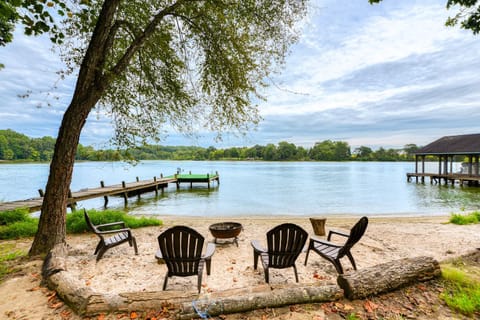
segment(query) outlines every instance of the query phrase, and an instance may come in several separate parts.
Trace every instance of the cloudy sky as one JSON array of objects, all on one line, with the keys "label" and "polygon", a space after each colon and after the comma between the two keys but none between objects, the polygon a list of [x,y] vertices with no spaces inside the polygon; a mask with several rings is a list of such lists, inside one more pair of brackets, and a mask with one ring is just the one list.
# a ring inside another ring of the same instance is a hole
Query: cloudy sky
[{"label": "cloudy sky", "polygon": [[[322,140],[346,141],[354,148],[361,145],[373,147],[402,147],[410,142],[421,146],[443,136],[480,132],[480,37],[458,28],[448,28],[444,26],[445,19],[457,11],[445,9],[446,0],[385,0],[380,5],[370,6],[367,0],[312,0],[312,9],[304,24],[302,39],[293,47],[284,71],[272,80],[272,85],[267,92],[268,101],[259,105],[263,120],[256,130],[243,137],[226,136],[221,144],[212,139],[213,135],[201,133],[195,138],[188,138],[173,132],[164,138],[163,145],[194,145],[223,147],[273,143],[285,141],[308,147]],[[18,31],[12,44],[0,48],[0,61],[7,67],[0,71],[0,129],[12,129],[32,137],[56,136],[62,116],[73,91],[73,80],[59,82],[56,73],[61,67],[60,59],[51,51],[49,42],[44,38],[25,37]],[[93,111],[82,133],[81,144],[105,147],[112,133],[111,120]],[[54,92],[52,96],[39,95],[38,92]],[[30,98],[18,98],[31,90]]]}]

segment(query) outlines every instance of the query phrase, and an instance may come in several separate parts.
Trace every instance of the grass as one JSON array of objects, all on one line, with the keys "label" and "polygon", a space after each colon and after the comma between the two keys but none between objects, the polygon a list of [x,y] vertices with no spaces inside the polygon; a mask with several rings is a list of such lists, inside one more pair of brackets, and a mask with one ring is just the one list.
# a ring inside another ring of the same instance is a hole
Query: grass
[{"label": "grass", "polygon": [[461,225],[472,224],[476,224],[480,222],[480,213],[479,211],[475,211],[473,212],[464,214],[460,214],[452,213],[449,222],[454,224]]},{"label": "grass", "polygon": [[0,244],[0,282],[9,274],[14,272],[18,269],[14,268],[16,264],[12,264],[12,261],[18,258],[26,256],[27,252],[20,251],[18,250],[14,250],[15,244]]},{"label": "grass", "polygon": [[452,265],[446,265],[442,266],[442,276],[446,285],[445,290],[441,295],[441,297],[450,308],[468,316],[478,315],[480,312],[480,281],[478,276],[480,272],[480,268],[472,266],[464,268],[460,262]]},{"label": "grass", "polygon": [[[17,209],[15,210],[0,212],[0,240],[11,239],[16,239],[34,236],[37,230],[38,224],[38,219],[31,217],[27,209]],[[137,217],[131,216],[122,211],[114,210],[106,210],[102,211],[92,210],[88,210],[90,218],[94,224],[101,224],[119,221],[124,221],[129,228],[137,228],[149,226],[157,226],[162,224],[161,220],[154,218]],[[83,215],[83,211],[77,211],[67,214],[66,227],[68,233],[80,233],[89,232]]]}]

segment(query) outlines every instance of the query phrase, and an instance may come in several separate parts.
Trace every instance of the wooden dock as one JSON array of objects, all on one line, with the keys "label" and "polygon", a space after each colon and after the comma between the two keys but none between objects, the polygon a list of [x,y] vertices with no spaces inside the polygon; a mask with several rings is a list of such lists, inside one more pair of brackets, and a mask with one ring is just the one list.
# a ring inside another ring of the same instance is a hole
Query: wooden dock
[{"label": "wooden dock", "polygon": [[430,184],[441,184],[443,181],[445,185],[450,184],[454,185],[457,183],[462,186],[466,184],[470,186],[478,186],[480,183],[480,176],[478,175],[451,173],[447,174],[429,173],[407,173],[407,181],[411,182],[414,177],[417,183],[422,182],[420,183],[425,183],[425,178],[430,178]]},{"label": "wooden dock", "polygon": [[[189,182],[191,188],[194,183],[207,183],[209,189],[212,182],[216,180],[219,185],[219,175],[217,173],[212,175],[208,174],[204,175],[192,174],[178,174],[166,177],[161,176],[148,180],[141,180],[137,177],[136,181],[127,183],[123,181],[120,184],[105,186],[102,180],[99,188],[93,188],[83,189],[75,192],[71,192],[67,201],[67,205],[74,209],[78,202],[95,198],[104,197],[104,207],[107,207],[109,196],[120,196],[124,198],[125,205],[128,205],[128,198],[134,196],[139,197],[142,193],[153,192],[157,195],[159,191],[163,193],[170,183],[175,183],[178,189],[181,183]],[[38,211],[41,209],[43,201],[43,190],[38,190],[41,196],[24,200],[13,201],[0,203],[0,212],[4,211],[13,210],[20,208],[28,208],[30,212]]]},{"label": "wooden dock", "polygon": [[209,189],[211,184],[215,181],[219,184],[219,177],[218,172],[214,174],[205,174],[207,175],[199,174],[191,174],[191,172],[188,174],[175,174],[177,189],[179,189],[181,183],[190,183],[190,187],[192,187],[193,183],[207,183]]}]

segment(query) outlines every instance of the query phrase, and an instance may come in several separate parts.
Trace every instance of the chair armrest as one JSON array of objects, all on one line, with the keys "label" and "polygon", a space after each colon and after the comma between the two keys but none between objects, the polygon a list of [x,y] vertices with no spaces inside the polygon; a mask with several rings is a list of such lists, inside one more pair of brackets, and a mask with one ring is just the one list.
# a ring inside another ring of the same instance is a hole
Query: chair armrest
[{"label": "chair armrest", "polygon": [[328,241],[317,239],[313,239],[311,238],[310,242],[313,242],[322,244],[330,247],[334,247],[339,248],[343,247],[343,245],[339,245]]},{"label": "chair armrest", "polygon": [[131,237],[131,230],[128,228],[123,228],[121,229],[108,230],[102,231],[97,231],[96,234],[110,234],[123,232],[127,232]]},{"label": "chair armrest", "polygon": [[264,249],[264,248],[258,240],[253,240],[252,239],[251,244],[255,252],[265,252],[268,250]]},{"label": "chair armrest", "polygon": [[97,225],[96,226],[97,230],[99,228],[105,227],[109,227],[121,225],[124,229],[126,226],[124,221],[118,221],[120,222],[115,222],[103,224]]},{"label": "chair armrest", "polygon": [[328,235],[327,240],[329,241],[331,240],[331,236],[334,234],[335,234],[346,237],[348,238],[350,235],[346,233],[338,231],[330,230]]},{"label": "chair armrest", "polygon": [[207,259],[211,257],[214,253],[216,247],[214,243],[209,242],[207,245],[205,253],[202,257],[203,259]]}]

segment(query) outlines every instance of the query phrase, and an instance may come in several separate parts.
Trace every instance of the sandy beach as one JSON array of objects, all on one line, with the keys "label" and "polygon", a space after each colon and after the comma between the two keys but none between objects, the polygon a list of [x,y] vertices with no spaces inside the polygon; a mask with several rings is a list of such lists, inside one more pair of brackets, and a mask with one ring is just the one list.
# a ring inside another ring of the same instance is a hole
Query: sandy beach
[{"label": "sandy beach", "polygon": [[[158,291],[162,289],[166,266],[157,262],[154,255],[158,249],[157,237],[161,232],[174,225],[188,225],[204,235],[207,241],[214,241],[208,229],[211,224],[224,221],[234,221],[243,224],[243,229],[238,238],[239,247],[228,240],[219,240],[212,261],[212,271],[210,276],[204,275],[200,300],[212,293],[229,289],[249,287],[264,284],[263,267],[253,270],[253,252],[250,242],[255,239],[265,243],[265,233],[280,223],[289,222],[297,224],[304,228],[310,235],[314,234],[308,217],[287,217],[265,218],[253,217],[219,218],[180,218],[168,217],[163,219],[164,224],[160,227],[151,227],[132,230],[138,242],[139,255],[135,255],[133,249],[125,244],[109,250],[98,263],[93,253],[98,240],[95,234],[69,235],[67,241],[71,248],[68,259],[68,271],[95,292],[112,294],[124,292]],[[369,217],[370,221],[365,235],[352,251],[359,269],[384,262],[407,257],[430,256],[440,261],[465,254],[480,246],[480,225],[459,226],[447,223],[449,216],[429,217],[379,218]],[[0,314],[12,319],[19,319],[21,315],[26,319],[57,319],[53,310],[47,307],[46,296],[37,290],[31,288],[38,283],[38,273],[41,261],[27,263],[24,280],[13,278],[0,285],[0,296],[4,297],[0,303]],[[302,253],[297,261],[299,282],[306,283],[336,284],[336,272],[332,264],[313,253],[310,257],[307,266],[304,266],[305,253]],[[196,295],[196,277],[174,277],[169,280],[167,290],[189,292]],[[360,217],[327,217],[326,230],[334,230],[348,231]],[[295,283],[293,269],[277,270],[273,269],[270,273],[270,284]],[[28,248],[30,241],[16,241],[18,248]],[[347,272],[352,268],[348,260],[344,259],[342,263]],[[31,301],[29,308],[25,308],[25,301]]]}]

